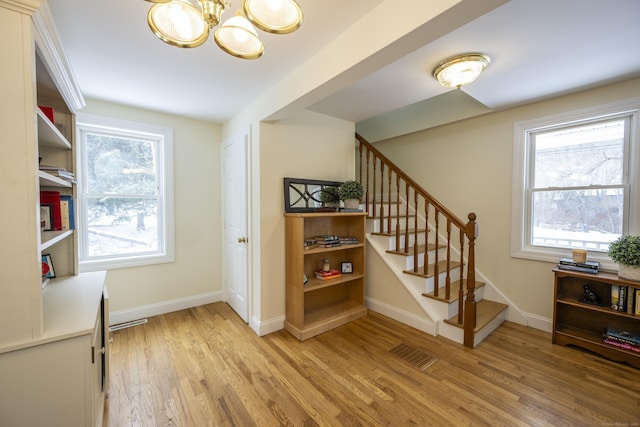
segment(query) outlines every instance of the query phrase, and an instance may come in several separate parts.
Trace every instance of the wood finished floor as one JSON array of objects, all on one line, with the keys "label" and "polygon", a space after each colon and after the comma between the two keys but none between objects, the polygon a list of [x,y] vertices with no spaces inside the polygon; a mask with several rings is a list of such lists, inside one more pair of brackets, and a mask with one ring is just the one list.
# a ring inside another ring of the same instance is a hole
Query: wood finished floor
[{"label": "wood finished floor", "polygon": [[[640,371],[578,349],[552,345],[550,334],[507,322],[475,349],[470,350],[441,337],[433,337],[375,313],[301,343],[283,330],[260,338],[224,303],[216,303],[150,318],[147,324],[112,332],[110,391],[104,416],[106,426],[428,426],[640,426]],[[423,372],[388,351],[401,344],[414,347],[439,359]]]}]

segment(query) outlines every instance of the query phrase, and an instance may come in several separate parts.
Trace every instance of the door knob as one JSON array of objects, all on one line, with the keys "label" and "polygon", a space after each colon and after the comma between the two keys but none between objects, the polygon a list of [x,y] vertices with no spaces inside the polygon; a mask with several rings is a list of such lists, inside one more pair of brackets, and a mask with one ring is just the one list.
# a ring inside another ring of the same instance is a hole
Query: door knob
[{"label": "door knob", "polygon": [[245,243],[247,242],[247,238],[243,237],[241,237],[237,239],[238,243]]}]

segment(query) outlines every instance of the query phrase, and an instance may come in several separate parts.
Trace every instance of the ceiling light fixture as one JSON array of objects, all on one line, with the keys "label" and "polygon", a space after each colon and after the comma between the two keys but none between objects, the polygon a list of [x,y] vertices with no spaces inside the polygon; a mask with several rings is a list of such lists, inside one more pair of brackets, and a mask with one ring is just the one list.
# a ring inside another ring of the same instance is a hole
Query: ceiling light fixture
[{"label": "ceiling light fixture", "polygon": [[490,62],[489,56],[479,53],[470,53],[468,54],[460,55],[449,59],[440,64],[433,72],[433,76],[444,86],[448,88],[459,88],[476,80]]},{"label": "ceiling light fixture", "polygon": [[[276,34],[288,34],[299,28],[302,22],[302,12],[295,0],[242,0],[242,8],[232,17],[217,28],[214,33],[214,39],[220,48],[231,55],[245,59],[257,59],[263,54],[264,47],[254,26],[264,31]],[[173,46],[184,48],[190,48],[202,45],[208,38],[210,30],[219,25],[223,14],[231,5],[231,0],[197,0],[198,7],[194,4],[196,0],[145,0],[154,4],[149,10],[147,17],[148,24],[154,34],[164,42]]]}]

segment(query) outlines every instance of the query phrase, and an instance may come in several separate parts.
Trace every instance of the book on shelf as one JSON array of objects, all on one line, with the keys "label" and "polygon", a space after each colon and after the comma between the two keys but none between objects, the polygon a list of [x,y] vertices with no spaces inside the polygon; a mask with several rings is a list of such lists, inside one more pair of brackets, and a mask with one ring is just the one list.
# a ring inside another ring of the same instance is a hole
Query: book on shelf
[{"label": "book on shelf", "polygon": [[47,190],[40,190],[40,205],[49,205],[51,210],[52,224],[52,230],[57,231],[62,230],[62,222],[60,206],[60,202],[61,200],[59,191]]},{"label": "book on shelf", "polygon": [[633,314],[634,302],[635,292],[633,287],[622,285],[611,285],[611,308],[616,311],[623,312],[628,312],[629,314]]},{"label": "book on shelf", "polygon": [[343,236],[339,237],[340,244],[355,244],[359,243],[358,239],[354,237],[350,236]]},{"label": "book on shelf", "polygon": [[601,336],[607,344],[618,345],[618,347],[623,347],[630,349],[634,349],[640,352],[640,334],[635,333],[616,328],[607,327],[607,331]]},{"label": "book on shelf", "polygon": [[73,200],[72,196],[64,195],[60,195],[60,203],[61,221],[62,223],[61,230],[75,230],[75,217]]},{"label": "book on shelf", "polygon": [[573,271],[591,274],[598,274],[598,270],[593,268],[577,266],[578,265],[573,265],[561,264],[561,263],[557,265],[557,268],[561,270]]},{"label": "book on shelf", "polygon": [[317,240],[313,239],[306,239],[303,244],[304,250],[309,250],[318,247],[318,243]]},{"label": "book on shelf", "polygon": [[44,165],[40,165],[39,168],[40,170],[49,174],[71,182],[71,183],[77,184],[74,173],[68,171],[64,168],[59,167],[55,166]]},{"label": "book on shelf", "polygon": [[312,238],[312,239],[317,241],[318,243],[339,241],[339,236],[335,235],[319,235]]},{"label": "book on shelf", "polygon": [[605,343],[616,347],[635,352],[640,353],[640,347],[634,346],[629,344],[616,341],[609,338],[606,338],[602,341]]},{"label": "book on shelf", "polygon": [[572,260],[574,259],[568,258],[560,258],[559,263],[560,265],[564,265],[573,266],[592,269],[597,271],[600,267],[600,263],[596,261],[591,261],[587,260],[584,262],[576,262]]},{"label": "book on shelf", "polygon": [[316,279],[325,280],[327,280],[341,277],[341,272],[336,269],[332,269],[328,271],[318,270],[315,271],[315,275]]},{"label": "book on shelf", "polygon": [[341,246],[341,244],[339,241],[336,241],[332,242],[319,242],[318,245],[319,247],[326,248]]}]

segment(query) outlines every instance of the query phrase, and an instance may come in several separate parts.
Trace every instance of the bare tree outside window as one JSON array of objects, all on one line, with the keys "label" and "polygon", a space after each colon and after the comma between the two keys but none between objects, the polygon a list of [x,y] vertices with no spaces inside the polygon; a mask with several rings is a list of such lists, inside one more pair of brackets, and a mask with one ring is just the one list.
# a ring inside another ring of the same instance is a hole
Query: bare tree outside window
[{"label": "bare tree outside window", "polygon": [[606,252],[610,243],[622,234],[625,184],[624,164],[625,134],[625,120],[616,119],[556,130],[534,133],[532,146],[533,172],[529,203],[532,215],[531,245],[587,249]]}]

